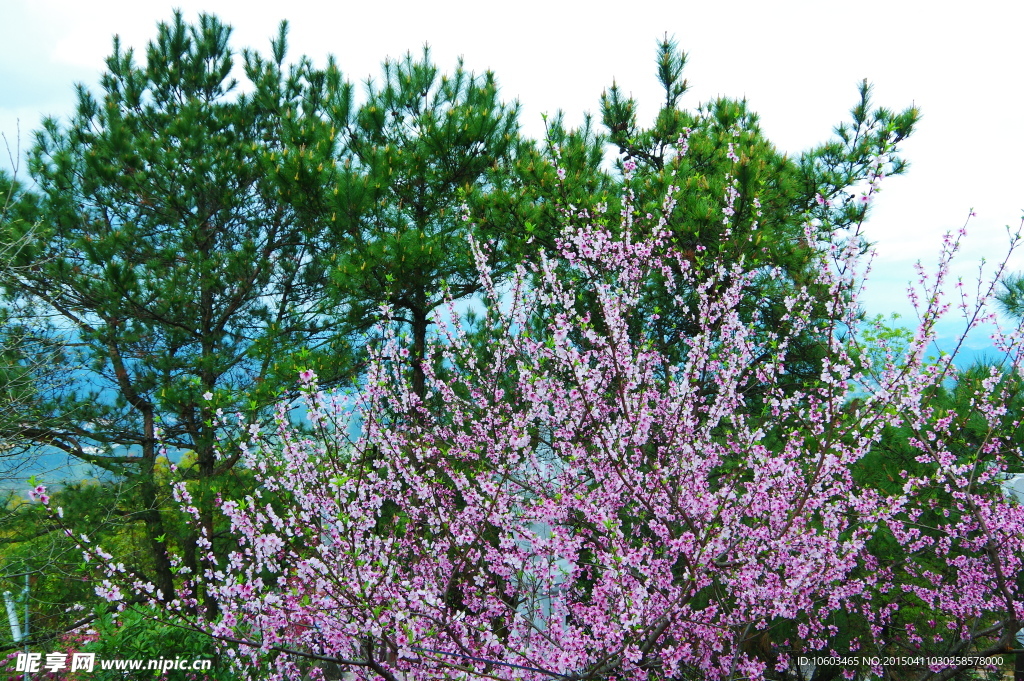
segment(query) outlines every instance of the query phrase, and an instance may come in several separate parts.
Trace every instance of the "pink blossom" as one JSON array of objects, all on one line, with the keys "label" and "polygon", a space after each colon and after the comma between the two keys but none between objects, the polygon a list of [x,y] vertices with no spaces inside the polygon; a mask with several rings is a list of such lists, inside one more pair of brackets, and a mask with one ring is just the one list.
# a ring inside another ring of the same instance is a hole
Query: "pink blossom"
[{"label": "pink blossom", "polygon": [[[946,305],[940,292],[959,238],[944,241],[938,270],[916,294],[922,320],[904,351],[863,337],[856,297],[866,266],[857,237],[822,248],[834,261],[821,264],[812,284],[832,296],[822,301],[806,287],[780,295],[780,318],[767,323],[748,308],[750,290],[761,277],[786,277],[721,261],[696,272],[672,246],[664,216],[636,216],[628,197],[617,229],[574,212],[552,255],[540,254],[507,282],[495,282],[486,244],[470,242],[486,301],[480,327],[494,331],[483,354],[452,304],[425,352],[425,399],[410,386],[403,338],[385,316],[379,327],[363,389],[356,395],[306,395],[314,436],[293,426],[282,406],[272,438],[249,437],[249,462],[262,484],[251,497],[220,504],[238,547],[218,563],[208,536],[196,543],[213,567],[201,575],[222,619],[185,614],[188,623],[243,643],[234,649],[239,673],[277,678],[298,678],[298,656],[340,659],[359,680],[381,677],[417,681],[486,675],[493,679],[614,678],[642,681],[670,678],[765,679],[768,669],[792,669],[792,653],[837,654],[836,615],[859,617],[865,633],[853,645],[864,655],[925,641],[902,615],[925,610],[974,646],[985,644],[976,623],[1003,622],[997,636],[1014,634],[1019,596],[1012,578],[1024,568],[1024,510],[983,479],[1006,470],[997,453],[1020,456],[1007,425],[1000,380],[982,381],[972,418],[984,426],[976,455],[993,454],[989,471],[948,445],[968,436],[959,415],[940,413],[930,399],[952,372],[951,359],[928,360],[926,353]],[[890,429],[912,430],[908,442],[930,474],[893,483],[894,491],[857,487],[854,473]],[[794,346],[806,332],[821,340],[822,361],[797,386],[785,381]],[[681,355],[671,355],[636,321],[644,315],[679,320]],[[757,654],[747,644],[782,621],[798,636]],[[644,296],[656,277],[675,307],[652,314]],[[122,577],[108,559],[101,596],[119,600]],[[903,557],[896,561],[870,553],[878,534]],[[186,484],[174,488],[184,511],[201,520]],[[720,202],[727,219],[740,191],[731,182]],[[942,494],[954,501],[938,511],[930,504]],[[1019,367],[1020,345],[1011,338],[1007,345]],[[820,333],[822,318],[843,332]],[[299,380],[308,386],[317,376],[304,369]]]},{"label": "pink blossom", "polygon": [[49,503],[49,497],[46,493],[46,487],[43,485],[38,485],[34,488],[28,491],[28,495],[31,501],[38,501],[45,505]]}]

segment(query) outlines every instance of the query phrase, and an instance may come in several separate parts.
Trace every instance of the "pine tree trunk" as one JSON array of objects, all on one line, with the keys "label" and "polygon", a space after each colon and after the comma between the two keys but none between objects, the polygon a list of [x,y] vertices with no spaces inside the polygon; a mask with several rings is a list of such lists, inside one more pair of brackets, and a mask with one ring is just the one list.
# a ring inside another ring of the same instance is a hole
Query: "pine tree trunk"
[{"label": "pine tree trunk", "polygon": [[143,444],[143,453],[139,477],[140,481],[139,490],[147,536],[155,571],[153,582],[161,592],[161,600],[166,602],[175,598],[173,575],[166,549],[166,532],[163,525],[154,473],[157,452],[153,411],[151,407],[143,410],[145,440]]}]

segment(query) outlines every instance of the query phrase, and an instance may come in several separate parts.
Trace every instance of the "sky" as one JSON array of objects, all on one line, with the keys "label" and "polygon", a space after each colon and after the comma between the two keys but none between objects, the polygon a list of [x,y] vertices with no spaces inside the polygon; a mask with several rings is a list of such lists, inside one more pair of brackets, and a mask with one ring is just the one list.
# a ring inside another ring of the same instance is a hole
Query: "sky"
[{"label": "sky", "polygon": [[[924,113],[918,130],[902,147],[911,167],[907,174],[884,182],[865,232],[878,251],[864,304],[871,314],[897,312],[914,321],[905,293],[916,260],[934,267],[943,233],[960,228],[974,210],[956,274],[976,280],[979,259],[998,263],[1007,252],[1007,227],[1019,228],[1024,207],[1024,63],[1017,34],[1024,21],[1024,9],[1002,0],[950,4],[897,0],[884,3],[828,3],[818,0],[633,2],[527,0],[513,4],[451,1],[362,3],[297,0],[259,5],[232,0],[183,1],[97,0],[0,0],[0,128],[11,145],[27,146],[43,115],[66,117],[73,112],[76,81],[95,91],[114,33],[140,54],[176,6],[192,21],[200,11],[212,12],[234,27],[233,48],[253,47],[266,52],[282,18],[290,22],[290,56],[308,55],[319,65],[332,53],[349,79],[357,82],[379,74],[381,61],[430,44],[435,63],[449,71],[461,54],[468,69],[495,71],[504,99],[521,101],[523,131],[538,138],[543,132],[542,114],[564,109],[569,124],[581,122],[584,111],[597,112],[600,93],[614,81],[640,101],[640,122],[650,122],[660,97],[654,70],[655,43],[666,32],[690,55],[685,74],[691,86],[682,103],[689,108],[717,96],[744,97],[761,118],[762,129],[778,148],[793,155],[829,139],[833,126],[847,119],[861,79],[874,83],[874,104],[898,110],[914,104]],[[1010,268],[1024,269],[1024,255],[1013,255]],[[943,333],[955,334],[955,321]],[[987,343],[975,337],[975,350]]]}]

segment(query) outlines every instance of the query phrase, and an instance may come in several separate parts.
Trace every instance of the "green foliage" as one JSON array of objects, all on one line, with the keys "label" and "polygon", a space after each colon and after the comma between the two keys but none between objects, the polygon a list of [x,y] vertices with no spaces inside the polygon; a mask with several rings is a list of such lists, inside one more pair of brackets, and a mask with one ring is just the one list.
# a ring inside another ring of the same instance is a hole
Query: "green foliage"
[{"label": "green foliage", "polygon": [[[201,672],[171,669],[159,677],[172,681],[190,681],[200,679],[214,681],[232,681],[237,678],[228,666],[228,658],[219,655],[213,639],[202,632],[163,622],[160,612],[152,608],[133,607],[119,614],[102,607],[92,626],[96,633],[95,640],[82,648],[83,652],[95,653],[98,660],[179,660],[190,663],[197,660],[212,660],[211,670]],[[129,671],[103,670],[98,667],[87,677],[107,681],[127,679],[150,680],[156,678],[157,673],[152,670]]]},{"label": "green foliage", "polygon": [[[882,314],[863,321],[858,336],[858,344],[848,349],[857,362],[857,369],[871,385],[878,385],[884,372],[888,368],[905,366],[907,352],[913,339],[913,331],[899,324],[900,316],[893,312],[887,320]],[[858,386],[850,386],[856,395],[861,395]]]},{"label": "green foliage", "polygon": [[1002,283],[1002,289],[996,296],[998,305],[1005,314],[1017,320],[1024,320],[1024,274],[1020,273],[1011,273],[1003,278]]},{"label": "green foliage", "polygon": [[[42,505],[25,502],[23,495],[12,495],[7,499],[6,510],[0,521],[0,591],[10,591],[21,600],[24,586],[24,573],[29,573],[29,609],[31,638],[37,641],[53,641],[89,613],[71,606],[96,601],[92,568],[85,560],[76,540],[68,537],[60,523],[51,518]],[[51,503],[63,507],[67,518],[74,518],[74,531],[94,538],[134,563],[145,565],[147,556],[134,556],[141,544],[139,537],[130,535],[131,528],[108,509],[115,508],[117,495],[130,495],[130,491],[92,481],[81,481],[52,494]],[[15,648],[7,633],[0,636],[0,648]],[[19,602],[19,615],[23,606]]]},{"label": "green foliage", "polygon": [[20,249],[22,245],[11,238],[11,234],[22,234],[29,231],[38,223],[40,216],[40,210],[38,197],[24,188],[17,180],[4,171],[0,169],[0,234],[4,235],[3,243],[12,245],[0,253],[0,263],[7,267]]}]

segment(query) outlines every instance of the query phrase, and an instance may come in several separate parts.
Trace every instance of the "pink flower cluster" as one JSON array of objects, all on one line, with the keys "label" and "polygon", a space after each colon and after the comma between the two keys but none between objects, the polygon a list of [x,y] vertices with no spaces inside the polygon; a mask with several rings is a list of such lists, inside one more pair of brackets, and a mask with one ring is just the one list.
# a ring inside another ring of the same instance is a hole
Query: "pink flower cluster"
[{"label": "pink flower cluster", "polygon": [[45,505],[49,503],[49,497],[46,493],[47,489],[44,485],[37,485],[34,489],[29,490],[28,494],[30,501],[38,501]]},{"label": "pink flower cluster", "polygon": [[[959,654],[1006,644],[1023,622],[1024,608],[1016,583],[1024,554],[1024,512],[994,485],[1017,448],[1005,434],[996,375],[977,396],[977,414],[991,427],[972,461],[952,452],[963,421],[936,412],[927,398],[953,371],[949,358],[931,364],[923,358],[943,306],[939,291],[927,288],[920,329],[898,362],[884,346],[885,366],[875,367],[857,335],[857,238],[831,251],[836,263],[822,263],[818,282],[833,295],[825,318],[805,287],[783,300],[787,313],[769,327],[740,307],[757,278],[785,276],[723,265],[701,279],[669,244],[665,222],[636,225],[626,216],[617,234],[598,221],[566,230],[559,246],[563,260],[521,265],[511,284],[498,289],[481,246],[472,244],[489,302],[479,328],[491,340],[483,353],[453,307],[437,319],[424,397],[411,389],[402,340],[386,320],[362,392],[347,397],[317,394],[313,371],[303,371],[315,437],[290,426],[283,408],[273,437],[251,432],[244,452],[263,484],[252,497],[222,503],[240,546],[204,577],[219,606],[218,620],[198,624],[237,646],[240,673],[264,676],[268,658],[274,679],[297,678],[305,661],[335,661],[362,679],[417,681],[454,678],[529,679],[758,679],[792,668],[798,655],[834,651],[839,631],[834,615],[859,616],[868,633],[848,649],[867,651],[921,643],[913,627],[893,635],[902,608],[930,609]],[[890,428],[909,426],[930,476],[909,480],[898,495],[856,485],[852,470]],[[684,351],[676,362],[658,349],[666,340],[636,321],[655,276],[698,332],[671,338]],[[796,387],[783,381],[794,339],[815,332],[826,349],[817,379]],[[939,491],[954,501],[938,527],[920,524]],[[885,531],[903,554],[895,563],[872,554],[871,541]],[[782,621],[794,634],[759,651],[751,643]],[[939,664],[935,679],[950,678],[958,667]],[[183,485],[177,491],[185,508],[193,508]],[[956,249],[949,243],[940,269]]]}]

